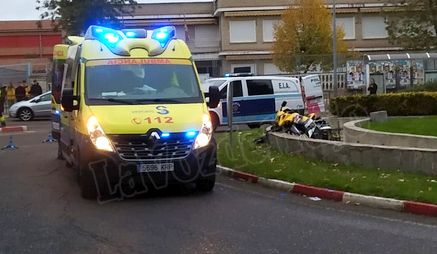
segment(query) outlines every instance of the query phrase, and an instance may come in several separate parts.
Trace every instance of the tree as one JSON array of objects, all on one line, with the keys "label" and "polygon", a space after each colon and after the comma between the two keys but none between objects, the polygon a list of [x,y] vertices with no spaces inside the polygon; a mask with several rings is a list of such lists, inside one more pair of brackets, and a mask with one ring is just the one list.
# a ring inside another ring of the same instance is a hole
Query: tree
[{"label": "tree", "polygon": [[[332,18],[329,10],[325,8],[323,0],[296,0],[294,5],[291,6],[283,13],[281,22],[276,26],[274,31],[275,41],[273,45],[274,57],[274,63],[278,66],[281,71],[292,72],[307,72],[312,65],[319,64],[323,66],[329,65],[332,61],[332,57],[327,57],[326,54],[332,54]],[[342,53],[347,53],[347,44],[343,41],[344,33],[342,29],[338,27],[336,36],[337,40],[337,52]]]},{"label": "tree", "polygon": [[131,15],[135,9],[136,5],[136,0],[65,0],[36,0],[38,5],[35,9],[42,10],[41,19],[51,19],[56,29],[60,28],[65,31],[66,31],[67,35],[78,35],[85,32],[90,25],[107,25],[113,27],[118,27],[121,25],[118,17],[125,15]]},{"label": "tree", "polygon": [[436,48],[437,44],[436,33],[437,35],[437,1],[433,0],[390,0],[393,6],[385,8],[384,14],[388,15],[387,24],[387,30],[390,43],[401,46],[407,49],[416,50],[428,50],[432,48]]}]

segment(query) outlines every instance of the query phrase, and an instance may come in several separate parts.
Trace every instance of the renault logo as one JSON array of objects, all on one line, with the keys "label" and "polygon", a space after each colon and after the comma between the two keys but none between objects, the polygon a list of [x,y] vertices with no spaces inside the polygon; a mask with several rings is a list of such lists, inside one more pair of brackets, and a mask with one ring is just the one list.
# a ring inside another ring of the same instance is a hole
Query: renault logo
[{"label": "renault logo", "polygon": [[150,134],[149,139],[155,138],[153,139],[159,140],[160,138],[160,136],[158,132],[154,131]]}]

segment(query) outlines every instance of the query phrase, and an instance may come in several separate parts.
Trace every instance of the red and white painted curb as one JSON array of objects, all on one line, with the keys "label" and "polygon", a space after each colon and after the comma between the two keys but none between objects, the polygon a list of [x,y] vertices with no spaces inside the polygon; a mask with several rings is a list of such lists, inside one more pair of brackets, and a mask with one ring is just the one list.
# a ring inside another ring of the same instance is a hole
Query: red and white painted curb
[{"label": "red and white painted curb", "polygon": [[27,131],[27,126],[7,126],[5,127],[1,127],[0,129],[0,133],[5,133],[18,132],[22,132]]},{"label": "red and white painted curb", "polygon": [[288,192],[293,193],[330,200],[339,201],[348,204],[353,204],[385,209],[393,210],[429,216],[437,216],[437,205],[433,204],[410,201],[399,200],[390,198],[385,198],[373,196],[368,196],[359,194],[340,191],[306,185],[295,183],[291,183],[274,179],[268,179],[251,174],[235,170],[221,166],[217,166],[218,170],[223,174],[232,178],[262,185],[266,187]]}]

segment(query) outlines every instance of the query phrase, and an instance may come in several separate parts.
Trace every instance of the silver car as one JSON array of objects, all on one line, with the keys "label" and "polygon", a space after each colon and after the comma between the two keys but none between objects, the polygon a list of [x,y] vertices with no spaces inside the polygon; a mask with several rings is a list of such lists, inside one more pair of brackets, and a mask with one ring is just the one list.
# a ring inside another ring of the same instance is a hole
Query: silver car
[{"label": "silver car", "polygon": [[51,92],[46,92],[29,100],[21,101],[14,104],[9,108],[9,116],[14,118],[18,118],[23,121],[27,121],[31,120],[35,117],[51,117]]}]

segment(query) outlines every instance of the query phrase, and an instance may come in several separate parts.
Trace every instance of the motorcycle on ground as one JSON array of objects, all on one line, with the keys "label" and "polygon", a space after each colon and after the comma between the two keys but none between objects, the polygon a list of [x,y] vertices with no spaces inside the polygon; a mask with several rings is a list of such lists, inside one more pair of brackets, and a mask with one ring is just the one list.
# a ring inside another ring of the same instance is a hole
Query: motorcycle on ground
[{"label": "motorcycle on ground", "polygon": [[276,115],[275,121],[270,130],[273,131],[280,131],[301,137],[305,137],[317,139],[323,139],[328,140],[332,129],[324,120],[314,114],[311,114],[307,116],[303,116],[287,107],[286,108],[287,103],[285,100],[281,105],[281,106]]}]

